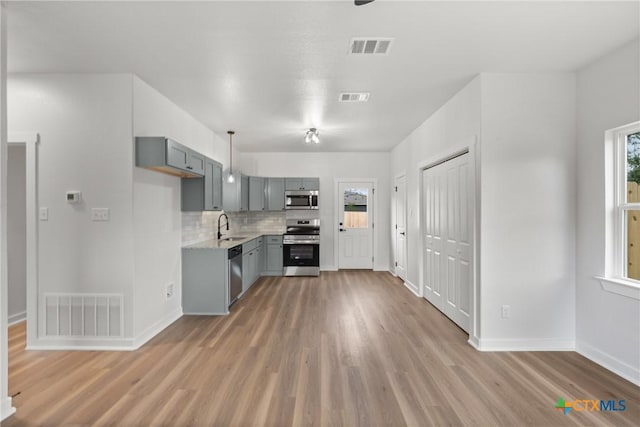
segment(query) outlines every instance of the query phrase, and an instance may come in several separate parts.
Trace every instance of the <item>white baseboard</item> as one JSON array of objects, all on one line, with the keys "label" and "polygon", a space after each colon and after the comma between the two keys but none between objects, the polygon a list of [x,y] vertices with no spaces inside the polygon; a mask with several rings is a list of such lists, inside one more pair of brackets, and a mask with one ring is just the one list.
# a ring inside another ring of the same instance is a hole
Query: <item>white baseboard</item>
[{"label": "white baseboard", "polygon": [[131,351],[136,349],[133,346],[133,339],[129,338],[90,338],[84,337],[76,339],[67,337],[61,338],[45,337],[36,338],[35,343],[27,344],[26,350],[67,351]]},{"label": "white baseboard", "polygon": [[553,339],[478,339],[473,342],[469,339],[470,344],[480,351],[575,351],[575,341],[571,340]]},{"label": "white baseboard", "polygon": [[332,265],[321,265],[320,267],[320,271],[338,271],[338,269],[336,266]]},{"label": "white baseboard", "polygon": [[5,397],[0,404],[0,421],[4,420],[8,417],[15,413],[16,409],[16,408],[12,406],[12,398],[10,397]]},{"label": "white baseboard", "polygon": [[477,350],[480,351],[480,347],[479,340],[477,337],[473,336],[470,334],[469,336],[468,343]]},{"label": "white baseboard", "polygon": [[139,348],[163,330],[181,317],[183,316],[183,312],[182,307],[178,307],[177,309],[169,313],[161,319],[152,325],[140,334],[133,340],[133,344],[134,350]]},{"label": "white baseboard", "polygon": [[578,342],[576,346],[576,352],[617,375],[629,381],[638,386],[640,386],[640,367],[635,367],[628,364],[588,344],[584,343]]},{"label": "white baseboard", "polygon": [[8,326],[12,326],[13,325],[21,322],[25,320],[26,320],[26,311],[23,311],[18,313],[8,316]]},{"label": "white baseboard", "polygon": [[408,289],[415,295],[418,297],[422,297],[421,293],[419,291],[419,287],[415,285],[411,282],[407,280],[405,281],[404,282],[404,286]]},{"label": "white baseboard", "polygon": [[26,349],[31,350],[96,351],[133,351],[139,348],[152,338],[178,319],[183,315],[181,306],[179,308],[168,314],[148,328],[136,338],[92,338],[84,337],[75,339],[66,337],[61,338],[47,337],[37,338],[34,344],[27,345]]}]

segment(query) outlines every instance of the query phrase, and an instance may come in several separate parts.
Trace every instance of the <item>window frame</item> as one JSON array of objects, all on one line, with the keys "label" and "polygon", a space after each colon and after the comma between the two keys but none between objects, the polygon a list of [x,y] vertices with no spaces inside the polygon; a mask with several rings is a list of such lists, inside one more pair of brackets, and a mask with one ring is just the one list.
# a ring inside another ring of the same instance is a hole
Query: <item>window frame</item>
[{"label": "window frame", "polygon": [[605,275],[597,277],[606,291],[640,300],[640,280],[627,277],[627,241],[625,221],[627,211],[640,210],[640,202],[627,203],[627,149],[626,145],[628,135],[640,132],[640,121],[609,130],[605,134],[605,160],[606,182],[605,191],[607,222],[605,229],[606,233],[605,259]]}]

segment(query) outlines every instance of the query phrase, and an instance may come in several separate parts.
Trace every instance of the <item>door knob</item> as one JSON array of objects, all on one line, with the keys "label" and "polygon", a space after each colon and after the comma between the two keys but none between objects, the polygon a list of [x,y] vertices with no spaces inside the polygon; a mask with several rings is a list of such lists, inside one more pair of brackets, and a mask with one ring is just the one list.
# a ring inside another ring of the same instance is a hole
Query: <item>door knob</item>
[{"label": "door knob", "polygon": [[405,232],[400,232],[400,235],[405,235]]},{"label": "door knob", "polygon": [[346,229],[340,228],[339,231],[342,232],[346,231]]}]

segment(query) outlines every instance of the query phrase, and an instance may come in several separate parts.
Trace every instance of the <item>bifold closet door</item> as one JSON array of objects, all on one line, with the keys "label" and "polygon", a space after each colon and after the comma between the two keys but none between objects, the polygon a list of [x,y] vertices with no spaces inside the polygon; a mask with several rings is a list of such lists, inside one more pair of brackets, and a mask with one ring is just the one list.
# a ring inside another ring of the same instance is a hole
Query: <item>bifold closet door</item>
[{"label": "bifold closet door", "polygon": [[422,171],[422,177],[422,210],[423,214],[422,225],[424,246],[423,269],[423,287],[424,297],[467,332],[469,328],[470,307],[472,284],[472,227],[471,208],[472,192],[468,153]]}]

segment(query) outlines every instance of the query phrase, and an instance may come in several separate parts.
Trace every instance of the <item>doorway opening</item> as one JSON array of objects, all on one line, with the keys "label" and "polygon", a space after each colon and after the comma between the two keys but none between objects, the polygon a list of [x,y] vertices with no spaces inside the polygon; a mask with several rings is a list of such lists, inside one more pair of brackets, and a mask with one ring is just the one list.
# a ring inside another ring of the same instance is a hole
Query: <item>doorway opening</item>
[{"label": "doorway opening", "polygon": [[10,326],[20,322],[26,320],[26,211],[26,147],[25,143],[8,144],[7,151],[7,259],[8,290],[7,307],[8,325]]}]

